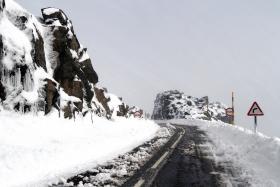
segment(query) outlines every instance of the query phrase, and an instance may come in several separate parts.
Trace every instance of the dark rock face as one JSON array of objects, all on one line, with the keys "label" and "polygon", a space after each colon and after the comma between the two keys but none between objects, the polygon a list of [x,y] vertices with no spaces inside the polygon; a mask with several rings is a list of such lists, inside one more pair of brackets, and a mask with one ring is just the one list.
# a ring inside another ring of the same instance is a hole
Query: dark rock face
[{"label": "dark rock face", "polygon": [[37,26],[34,26],[36,30],[36,33],[38,37],[38,39],[35,39],[33,36],[33,47],[32,54],[33,60],[38,66],[43,68],[46,72],[47,71],[46,64],[45,53],[44,46],[44,42],[43,38],[40,33],[36,27]]},{"label": "dark rock face", "polygon": [[2,42],[2,37],[0,34],[0,60],[2,60],[4,51],[3,40]]},{"label": "dark rock face", "polygon": [[0,101],[4,101],[6,98],[5,88],[4,87],[0,81]]},{"label": "dark rock face", "polygon": [[5,0],[0,0],[0,13],[5,7]]},{"label": "dark rock face", "polygon": [[58,101],[59,95],[58,91],[57,84],[51,80],[48,79],[44,81],[48,83],[46,84],[45,88],[45,92],[46,94],[45,101],[46,104],[45,109],[45,114],[49,113],[51,111],[52,107],[54,107],[59,110]]},{"label": "dark rock face", "polygon": [[71,108],[69,103],[66,108],[63,109],[64,113],[64,117],[68,118],[66,117],[72,118],[72,114],[77,111],[78,112],[82,112],[83,106],[83,102],[82,104],[83,98],[83,86],[81,81],[69,81],[69,79],[63,79],[60,85],[64,88],[64,90],[68,95],[73,96],[79,99],[80,99],[81,102],[74,102],[75,107],[74,111],[71,112]]},{"label": "dark rock face", "polygon": [[109,100],[110,102],[110,98],[106,97],[105,94],[105,90],[103,89],[94,87],[94,91],[96,96],[97,101],[100,103],[101,103],[102,106],[105,110],[107,118],[110,118],[111,117],[111,113],[112,113],[110,110],[109,106],[108,105]]},{"label": "dark rock face", "polygon": [[[54,71],[54,77],[56,81],[60,83],[62,87],[68,95],[77,95],[83,102],[83,95],[90,109],[91,106],[91,101],[94,94],[93,91],[93,85],[98,82],[98,77],[92,66],[90,58],[84,58],[85,52],[86,54],[86,49],[81,47],[75,34],[71,21],[67,17],[62,10],[58,9],[50,8],[45,8],[47,9],[42,9],[43,21],[50,27],[54,37],[53,44],[53,50],[59,54],[55,70]],[[77,107],[80,110],[82,110],[83,103],[79,103]],[[77,77],[79,81],[74,81],[75,77]],[[82,94],[85,89],[85,95]]]},{"label": "dark rock face", "polygon": [[117,112],[117,116],[121,116],[125,117],[128,116],[129,108],[129,106],[123,103],[121,104],[123,105],[119,105],[119,110]]},{"label": "dark rock face", "polygon": [[92,64],[90,59],[87,59],[85,60],[81,62],[80,62],[82,66],[81,65],[81,69],[84,74],[86,79],[90,82],[94,84],[96,84],[98,81],[98,76],[94,69],[93,70]]},{"label": "dark rock face", "polygon": [[227,122],[229,122],[225,113],[226,106],[218,102],[209,103],[209,98],[206,96],[201,98],[197,98],[190,96],[185,95],[184,93],[177,90],[169,90],[171,91],[166,91],[157,95],[155,102],[153,114],[151,118],[156,120],[167,119],[176,119],[192,118],[208,120],[217,120]]}]

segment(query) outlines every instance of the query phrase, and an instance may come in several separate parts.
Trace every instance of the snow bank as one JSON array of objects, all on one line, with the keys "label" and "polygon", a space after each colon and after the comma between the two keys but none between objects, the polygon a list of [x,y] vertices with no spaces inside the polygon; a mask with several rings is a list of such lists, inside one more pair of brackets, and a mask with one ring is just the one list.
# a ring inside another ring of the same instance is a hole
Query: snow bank
[{"label": "snow bank", "polygon": [[254,186],[266,187],[275,186],[280,186],[280,139],[266,136],[260,133],[255,134],[253,131],[240,127],[236,126],[232,126],[224,123],[214,122],[208,122],[200,120],[174,120],[171,122],[175,122],[181,124],[196,125],[207,132],[208,135],[213,142],[215,146],[213,148],[215,156],[217,162],[223,162],[228,161],[233,163],[237,167],[241,168],[243,175],[250,180],[249,182]]},{"label": "snow bank", "polygon": [[147,120],[117,118],[114,122],[93,116],[93,125],[89,116],[84,118],[77,117],[76,122],[59,118],[54,113],[47,116],[22,115],[0,111],[0,117],[1,121],[0,126],[0,186],[38,186],[45,185],[49,182],[58,179],[58,177],[67,177],[96,166],[114,158],[118,155],[127,152],[146,141],[154,137],[156,132],[159,128],[155,123]]},{"label": "snow bank", "polygon": [[100,165],[85,172],[72,177],[68,179],[63,178],[59,181],[51,185],[52,187],[71,186],[85,187],[102,186],[106,186],[110,187],[115,186],[122,186],[124,182],[128,180],[132,176],[160,149],[170,138],[174,133],[174,126],[168,126],[166,127],[161,127],[157,132],[155,137],[141,145],[141,147],[138,147],[133,150],[105,163],[105,165]]}]

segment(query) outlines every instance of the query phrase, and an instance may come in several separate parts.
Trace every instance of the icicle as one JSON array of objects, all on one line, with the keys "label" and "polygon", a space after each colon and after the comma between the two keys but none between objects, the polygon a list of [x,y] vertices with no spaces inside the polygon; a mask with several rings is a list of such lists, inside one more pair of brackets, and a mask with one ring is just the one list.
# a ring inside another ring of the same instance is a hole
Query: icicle
[{"label": "icicle", "polygon": [[30,111],[33,115],[37,115],[38,113],[38,102],[36,102],[32,104],[31,107]]},{"label": "icicle", "polygon": [[15,79],[16,83],[15,81],[15,87],[18,88],[22,86],[21,81],[21,72],[19,67],[16,73],[15,77],[16,81]]},{"label": "icicle", "polygon": [[25,103],[21,102],[19,104],[19,112],[23,114],[24,114],[24,104]]},{"label": "icicle", "polygon": [[27,91],[32,91],[34,86],[34,85],[30,71],[27,71],[24,77],[23,86],[24,90]]},{"label": "icicle", "polygon": [[[5,69],[3,66],[0,65],[0,79],[3,86],[7,88],[8,95],[12,93],[19,93],[23,89],[27,92],[32,92],[34,88],[34,82],[30,69],[29,70],[28,68],[23,78],[22,75],[21,68],[15,68],[13,71]],[[30,112],[32,112],[36,116],[39,110],[39,106],[38,101],[37,101],[33,103],[29,103],[30,105]],[[24,99],[20,101],[19,100],[18,107],[19,113],[24,113],[24,107],[26,104],[24,100]]]},{"label": "icicle", "polygon": [[4,84],[5,81],[5,78],[4,69],[5,68],[1,67],[1,80],[0,80],[3,86],[5,86],[5,82]]},{"label": "icicle", "polygon": [[11,71],[6,70],[5,71],[3,67],[1,74],[1,81],[3,85],[9,87],[14,88],[18,89],[17,88],[21,87],[21,74],[20,69],[19,67],[16,71],[15,69],[14,75],[11,75]]},{"label": "icicle", "polygon": [[23,89],[26,91],[32,91],[34,86],[34,82],[33,81],[32,76],[29,70],[26,73],[23,79],[23,84],[21,81],[21,72],[20,68],[18,68],[14,71],[14,75],[11,75],[11,71],[6,70],[3,68],[2,67],[1,74],[1,80],[2,84],[8,87],[9,87],[13,88],[18,89],[23,86]]}]

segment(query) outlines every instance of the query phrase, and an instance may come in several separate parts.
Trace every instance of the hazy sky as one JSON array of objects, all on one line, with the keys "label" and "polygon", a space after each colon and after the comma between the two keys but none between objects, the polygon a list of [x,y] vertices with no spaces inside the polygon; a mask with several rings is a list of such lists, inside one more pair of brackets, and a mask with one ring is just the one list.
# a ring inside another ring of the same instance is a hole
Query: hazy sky
[{"label": "hazy sky", "polygon": [[81,43],[86,47],[93,61],[93,65],[99,76],[101,85],[107,87],[109,91],[123,97],[130,104],[135,104],[151,112],[153,107],[153,102],[157,93],[164,90],[175,89],[181,90],[187,94],[199,97],[208,95],[212,101],[217,100],[230,105],[232,91],[236,92],[236,108],[238,125],[248,128],[253,128],[253,118],[246,116],[247,111],[254,100],[258,101],[266,116],[259,118],[259,130],[266,134],[280,137],[280,86],[279,82],[280,58],[280,0],[274,0],[211,0],[206,1],[188,0],[57,0],[17,0],[21,5],[35,15],[40,16],[40,8],[51,6],[63,9],[73,22],[75,31]]}]

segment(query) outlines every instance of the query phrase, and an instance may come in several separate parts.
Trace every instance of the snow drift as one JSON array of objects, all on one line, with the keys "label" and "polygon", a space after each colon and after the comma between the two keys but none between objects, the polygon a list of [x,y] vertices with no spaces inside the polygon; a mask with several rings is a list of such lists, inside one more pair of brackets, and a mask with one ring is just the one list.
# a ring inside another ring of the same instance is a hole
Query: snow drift
[{"label": "snow drift", "polygon": [[49,182],[57,180],[61,177],[68,177],[90,168],[94,167],[129,151],[154,137],[156,132],[160,128],[154,123],[148,120],[129,118],[131,119],[118,118],[113,121],[106,120],[106,119],[94,116],[93,119],[93,125],[89,116],[75,119],[77,120],[58,119],[55,113],[44,116],[43,114],[36,117],[31,114],[22,115],[8,112],[0,112],[0,120],[1,118],[0,128],[0,186],[38,186],[45,185]]}]

